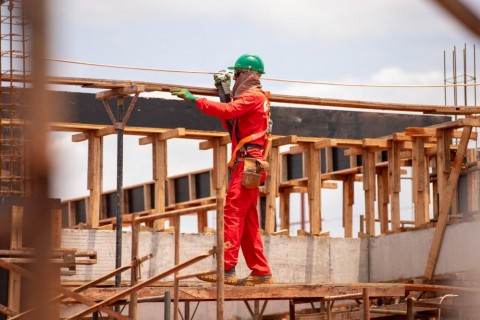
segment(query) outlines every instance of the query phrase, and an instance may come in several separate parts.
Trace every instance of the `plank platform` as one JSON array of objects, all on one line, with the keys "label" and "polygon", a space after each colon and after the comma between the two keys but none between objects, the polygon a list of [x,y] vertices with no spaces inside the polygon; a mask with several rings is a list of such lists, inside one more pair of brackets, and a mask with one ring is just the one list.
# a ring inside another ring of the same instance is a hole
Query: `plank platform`
[{"label": "plank platform", "polygon": [[[224,299],[229,301],[254,300],[291,300],[295,299],[328,298],[342,299],[342,296],[362,295],[364,288],[368,289],[369,297],[401,297],[405,296],[405,284],[381,283],[325,283],[323,284],[310,284],[306,285],[292,284],[279,284],[247,287],[231,286],[226,285],[224,291]],[[207,283],[202,285],[190,286],[179,286],[179,301],[216,301],[216,285]],[[87,290],[84,295],[93,300],[99,301],[104,300],[122,290],[117,288],[98,288],[92,288]],[[168,291],[173,291],[174,287],[149,287],[138,290],[138,297],[139,299],[163,296]]]}]

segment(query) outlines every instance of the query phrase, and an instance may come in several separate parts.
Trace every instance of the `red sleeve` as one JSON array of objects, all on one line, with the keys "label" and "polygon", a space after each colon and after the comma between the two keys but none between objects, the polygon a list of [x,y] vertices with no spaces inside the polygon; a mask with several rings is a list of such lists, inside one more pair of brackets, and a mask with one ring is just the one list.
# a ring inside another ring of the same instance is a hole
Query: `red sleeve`
[{"label": "red sleeve", "polygon": [[198,98],[196,101],[196,105],[202,112],[206,114],[223,120],[232,119],[240,116],[247,112],[258,105],[258,103],[255,95],[248,94],[244,94],[232,102],[226,103],[217,102],[208,100],[204,98]]}]

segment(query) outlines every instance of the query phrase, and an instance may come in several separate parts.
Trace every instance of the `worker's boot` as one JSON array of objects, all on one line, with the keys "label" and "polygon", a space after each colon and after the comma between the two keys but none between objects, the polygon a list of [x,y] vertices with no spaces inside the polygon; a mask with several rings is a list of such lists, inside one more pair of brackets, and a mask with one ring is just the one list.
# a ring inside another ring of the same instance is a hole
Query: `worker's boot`
[{"label": "worker's boot", "polygon": [[[231,268],[231,269],[224,272],[224,284],[235,285],[236,285],[238,280],[236,276],[235,268]],[[197,276],[198,279],[203,281],[210,282],[217,282],[217,274],[206,274],[208,275],[203,275]]]},{"label": "worker's boot", "polygon": [[272,275],[271,274],[267,275],[260,275],[250,274],[249,276],[243,279],[239,279],[237,283],[238,286],[246,286],[265,285],[269,285],[274,283],[274,280]]}]

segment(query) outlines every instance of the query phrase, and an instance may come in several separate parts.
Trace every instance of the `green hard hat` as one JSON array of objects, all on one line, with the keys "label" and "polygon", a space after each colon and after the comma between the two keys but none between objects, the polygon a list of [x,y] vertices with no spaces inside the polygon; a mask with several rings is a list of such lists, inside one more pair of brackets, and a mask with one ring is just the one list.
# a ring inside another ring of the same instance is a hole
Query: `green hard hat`
[{"label": "green hard hat", "polygon": [[230,69],[251,69],[261,73],[262,74],[264,74],[264,64],[262,60],[259,56],[252,54],[244,54],[237,59],[235,63],[235,66],[229,67],[227,68]]}]

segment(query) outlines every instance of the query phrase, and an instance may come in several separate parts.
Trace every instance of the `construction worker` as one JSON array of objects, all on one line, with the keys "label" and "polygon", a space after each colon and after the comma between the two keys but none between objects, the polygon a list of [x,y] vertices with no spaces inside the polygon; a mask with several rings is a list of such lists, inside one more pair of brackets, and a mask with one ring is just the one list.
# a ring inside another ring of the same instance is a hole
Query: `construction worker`
[{"label": "construction worker", "polygon": [[[231,177],[229,182],[224,210],[224,232],[225,243],[229,242],[231,246],[225,249],[224,260],[224,278],[226,284],[246,285],[269,284],[273,283],[272,272],[263,251],[263,245],[259,229],[259,220],[257,210],[257,204],[259,192],[258,185],[262,183],[266,177],[265,169],[269,165],[263,161],[267,138],[270,132],[270,107],[266,93],[261,90],[260,78],[264,71],[264,65],[262,60],[258,55],[244,54],[237,59],[235,65],[228,68],[234,70],[233,79],[235,83],[231,92],[232,101],[227,103],[217,102],[195,97],[188,90],[180,88],[174,88],[170,90],[172,94],[195,104],[203,113],[221,119],[225,128],[229,130],[232,143],[232,152],[229,166]],[[243,279],[237,279],[235,271],[240,247],[241,248],[248,267],[252,270],[250,275]],[[213,274],[199,277],[202,281],[216,282],[217,276]],[[216,74],[214,78],[217,85],[220,78]]]}]

